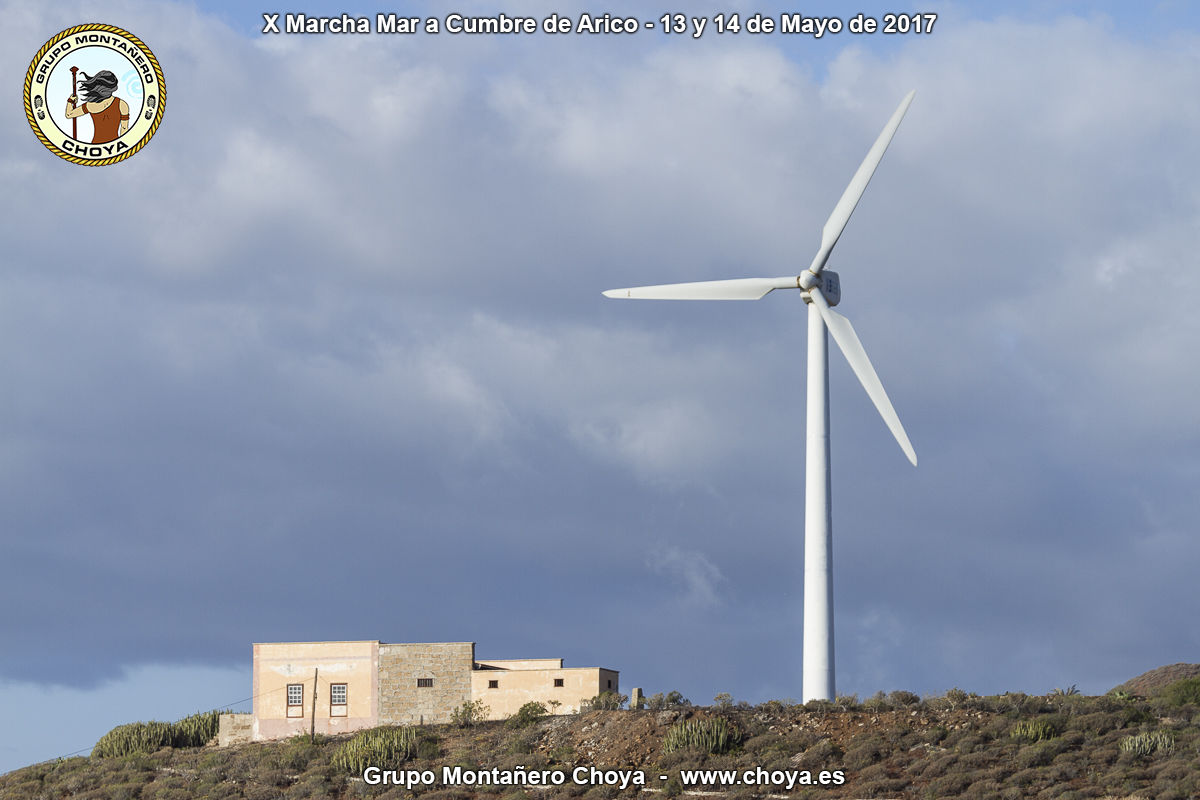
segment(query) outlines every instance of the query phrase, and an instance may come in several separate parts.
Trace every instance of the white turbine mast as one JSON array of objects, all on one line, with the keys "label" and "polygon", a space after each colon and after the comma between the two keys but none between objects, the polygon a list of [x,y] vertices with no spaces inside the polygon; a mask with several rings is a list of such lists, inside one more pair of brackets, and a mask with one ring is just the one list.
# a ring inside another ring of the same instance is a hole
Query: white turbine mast
[{"label": "white turbine mast", "polygon": [[820,246],[808,269],[796,277],[750,278],[648,286],[609,290],[602,294],[612,298],[690,300],[756,300],[777,289],[799,289],[808,307],[808,331],[803,656],[802,692],[803,700],[835,699],[830,488],[830,446],[828,432],[827,328],[909,461],[916,466],[917,456],[895,411],[849,320],[830,308],[840,301],[840,283],[836,273],[823,269],[915,95],[913,90],[902,100],[855,173],[824,226]]}]

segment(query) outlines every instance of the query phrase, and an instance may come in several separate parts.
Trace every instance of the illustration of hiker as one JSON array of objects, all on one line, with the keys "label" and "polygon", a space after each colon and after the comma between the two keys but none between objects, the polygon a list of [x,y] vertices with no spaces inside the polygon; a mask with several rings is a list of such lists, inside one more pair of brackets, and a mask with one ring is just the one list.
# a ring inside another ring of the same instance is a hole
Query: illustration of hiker
[{"label": "illustration of hiker", "polygon": [[[76,67],[72,67],[73,93],[67,101],[66,118],[72,119],[73,139],[75,131],[75,119],[86,113],[91,115],[94,131],[92,143],[97,144],[113,141],[126,132],[129,126],[129,107],[126,101],[114,95],[118,84],[115,74],[108,70],[102,70],[91,76],[83,72],[83,80],[75,87]],[[82,104],[78,104],[78,88],[82,88],[84,95]]]}]

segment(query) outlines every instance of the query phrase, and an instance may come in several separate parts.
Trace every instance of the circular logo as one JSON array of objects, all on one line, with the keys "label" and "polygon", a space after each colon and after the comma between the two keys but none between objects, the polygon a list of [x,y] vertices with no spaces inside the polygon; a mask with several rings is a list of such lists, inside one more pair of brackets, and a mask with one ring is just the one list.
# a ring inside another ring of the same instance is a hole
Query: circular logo
[{"label": "circular logo", "polygon": [[162,70],[155,56],[141,40],[127,31],[111,25],[89,24],[65,29],[46,42],[31,62],[24,85],[24,101],[27,118],[36,136],[51,152],[70,162],[91,166],[110,165],[130,157],[148,143],[161,122],[165,106],[166,89]]}]

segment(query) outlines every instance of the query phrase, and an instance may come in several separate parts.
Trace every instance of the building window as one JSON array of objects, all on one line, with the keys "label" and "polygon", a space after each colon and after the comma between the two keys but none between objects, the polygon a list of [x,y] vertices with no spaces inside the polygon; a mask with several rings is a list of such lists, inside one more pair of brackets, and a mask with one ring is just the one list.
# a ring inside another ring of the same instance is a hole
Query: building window
[{"label": "building window", "polygon": [[433,688],[433,678],[417,678],[417,688]]},{"label": "building window", "polygon": [[612,689],[612,680],[608,678],[607,683],[607,687],[608,689]]},{"label": "building window", "polygon": [[554,678],[554,687],[564,687],[564,679],[560,678]]},{"label": "building window", "polygon": [[287,684],[287,717],[303,717],[303,701],[304,689],[303,684]]},{"label": "building window", "polygon": [[488,689],[495,689],[499,687],[499,683],[498,680],[488,680]]},{"label": "building window", "polygon": [[342,717],[347,716],[347,705],[348,695],[347,684],[343,683],[330,684],[330,716],[335,717]]}]

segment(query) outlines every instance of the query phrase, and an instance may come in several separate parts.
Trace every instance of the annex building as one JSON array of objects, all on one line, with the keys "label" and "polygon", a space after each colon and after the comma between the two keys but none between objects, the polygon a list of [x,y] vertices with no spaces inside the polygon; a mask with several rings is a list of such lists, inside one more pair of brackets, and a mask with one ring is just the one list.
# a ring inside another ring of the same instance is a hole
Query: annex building
[{"label": "annex building", "polygon": [[317,733],[336,734],[382,725],[449,723],[453,711],[467,702],[479,700],[487,706],[487,719],[505,719],[529,701],[543,702],[552,714],[578,713],[582,704],[604,691],[619,692],[618,671],[597,667],[565,668],[561,659],[476,660],[474,642],[420,643],[402,644],[366,641],[275,643],[253,644],[253,709],[251,714],[224,715],[220,742],[276,740],[307,732],[314,723]]}]

